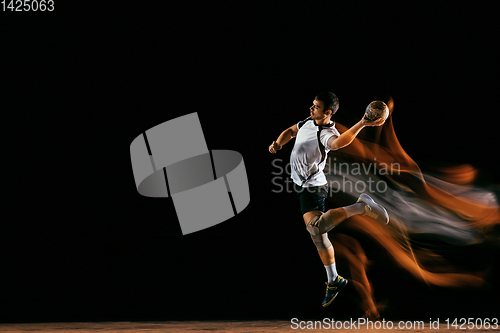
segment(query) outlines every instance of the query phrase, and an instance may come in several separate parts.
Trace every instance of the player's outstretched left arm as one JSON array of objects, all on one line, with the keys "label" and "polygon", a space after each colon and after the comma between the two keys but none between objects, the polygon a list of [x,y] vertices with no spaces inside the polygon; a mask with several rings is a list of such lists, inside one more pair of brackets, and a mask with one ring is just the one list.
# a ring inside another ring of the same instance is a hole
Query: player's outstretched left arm
[{"label": "player's outstretched left arm", "polygon": [[298,131],[297,124],[294,124],[282,132],[279,136],[277,140],[272,143],[269,147],[269,152],[274,154],[275,153],[282,148],[282,146],[288,142],[293,138],[297,136]]},{"label": "player's outstretched left arm", "polygon": [[336,150],[348,146],[355,138],[358,134],[364,127],[371,126],[379,126],[384,125],[385,119],[381,118],[374,120],[370,120],[364,117],[362,119],[348,130],[343,133],[339,136],[332,136],[328,141],[328,148],[331,150]]}]

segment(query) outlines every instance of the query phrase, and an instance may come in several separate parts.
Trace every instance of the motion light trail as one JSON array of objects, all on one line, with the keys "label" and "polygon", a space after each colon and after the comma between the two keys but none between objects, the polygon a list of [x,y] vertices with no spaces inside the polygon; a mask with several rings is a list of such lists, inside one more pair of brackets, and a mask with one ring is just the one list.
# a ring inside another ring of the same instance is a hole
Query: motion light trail
[{"label": "motion light trail", "polygon": [[[391,260],[414,277],[430,286],[461,288],[471,289],[485,287],[488,277],[485,271],[465,272],[447,261],[439,252],[439,244],[446,243],[450,245],[447,250],[470,245],[480,245],[486,243],[490,246],[498,247],[500,238],[493,233],[493,228],[500,223],[500,209],[493,192],[471,186],[478,172],[470,165],[436,169],[441,174],[440,179],[423,173],[417,164],[403,149],[396,136],[391,116],[382,128],[378,128],[375,141],[369,142],[358,138],[340,152],[329,153],[335,156],[335,163],[360,164],[373,164],[379,168],[386,168],[385,174],[372,169],[364,173],[344,171],[333,173],[325,169],[331,192],[342,192],[356,199],[361,193],[367,190],[366,184],[385,182],[387,185],[383,191],[368,191],[371,196],[387,208],[390,216],[390,223],[385,227],[368,218],[360,215],[351,217],[344,227],[370,238],[376,244],[386,250]],[[361,306],[369,319],[379,317],[366,271],[368,264],[367,257],[361,245],[353,237],[333,232],[331,238],[334,244],[337,255],[348,263],[351,273],[351,278],[361,300]],[[337,123],[338,130],[343,133],[347,128]],[[392,116],[393,104],[392,100],[388,104]]]}]

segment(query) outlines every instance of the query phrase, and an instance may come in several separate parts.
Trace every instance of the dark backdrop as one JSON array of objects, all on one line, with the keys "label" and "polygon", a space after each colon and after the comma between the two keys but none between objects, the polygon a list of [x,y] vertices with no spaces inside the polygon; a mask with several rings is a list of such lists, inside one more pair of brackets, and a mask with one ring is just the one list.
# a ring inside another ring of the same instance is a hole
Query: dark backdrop
[{"label": "dark backdrop", "polygon": [[[499,65],[495,58],[498,27],[491,8],[484,4],[420,3],[349,4],[336,2],[321,5],[286,3],[279,5],[192,3],[181,5],[151,4],[123,1],[118,4],[69,4],[56,1],[54,13],[2,13],[2,101],[4,152],[3,198],[0,317],[2,321],[225,319],[359,317],[353,297],[345,296],[327,310],[319,307],[324,291],[325,271],[305,230],[294,195],[272,193],[272,156],[266,149],[282,130],[307,116],[314,94],[324,90],[336,92],[341,102],[337,121],[349,127],[357,121],[368,103],[379,96],[393,96],[395,103],[393,121],[398,138],[411,157],[424,166],[436,163],[469,163],[479,168],[481,185],[498,183],[496,169],[498,112],[495,103]],[[162,122],[192,112],[198,112],[209,149],[233,149],[243,154],[250,185],[251,203],[239,216],[206,230],[182,236],[171,199],[144,198],[136,192],[129,154],[130,142],[142,132]],[[393,318],[478,317],[495,313],[492,301],[498,294],[498,286],[488,293],[461,292],[426,288],[365,245],[375,262],[370,274],[378,298],[390,305],[386,315]],[[461,251],[460,263],[477,260],[478,252]],[[496,260],[498,252],[482,250],[479,255]],[[290,144],[278,156],[287,162],[291,148]]]}]

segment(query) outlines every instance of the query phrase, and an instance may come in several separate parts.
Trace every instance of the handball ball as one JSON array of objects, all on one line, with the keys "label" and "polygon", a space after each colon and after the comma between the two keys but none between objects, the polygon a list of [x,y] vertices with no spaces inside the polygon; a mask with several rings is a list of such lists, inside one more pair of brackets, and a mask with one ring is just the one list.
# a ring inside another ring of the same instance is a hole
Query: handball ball
[{"label": "handball ball", "polygon": [[369,119],[370,120],[376,120],[380,118],[387,119],[389,112],[388,106],[383,102],[381,101],[372,101],[367,107],[365,111],[365,118]]}]

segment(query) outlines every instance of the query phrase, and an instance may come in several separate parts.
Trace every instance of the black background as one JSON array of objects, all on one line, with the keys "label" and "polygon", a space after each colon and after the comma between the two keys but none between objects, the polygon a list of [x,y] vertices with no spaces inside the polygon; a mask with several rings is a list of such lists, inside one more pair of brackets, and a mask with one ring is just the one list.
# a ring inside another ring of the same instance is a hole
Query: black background
[{"label": "black background", "polygon": [[[360,316],[350,291],[327,310],[320,307],[326,274],[300,218],[299,207],[292,194],[272,194],[272,160],[278,157],[288,161],[291,144],[276,156],[268,154],[268,145],[287,127],[308,116],[308,108],[317,92],[334,91],[341,101],[337,121],[349,127],[360,118],[367,103],[380,96],[393,96],[395,103],[393,122],[398,138],[408,154],[425,168],[437,163],[469,163],[480,169],[479,185],[499,184],[496,172],[498,111],[495,102],[498,78],[497,23],[493,9],[482,3],[459,5],[451,2],[311,3],[284,2],[277,4],[192,2],[181,5],[122,1],[118,4],[68,4],[56,0],[54,13],[2,13],[2,93],[4,176],[1,252],[2,275],[0,320],[5,321],[239,319]],[[142,197],[136,191],[129,155],[130,142],[142,132],[162,122],[192,112],[198,113],[209,149],[234,149],[243,155],[250,185],[251,203],[239,216],[206,230],[182,236],[171,200]],[[376,298],[388,305],[384,316],[397,318],[486,317],[497,313],[498,285],[486,293],[428,288],[397,268],[381,254],[364,244],[375,263],[369,272]],[[456,261],[464,265],[478,260],[478,251],[463,250]],[[480,257],[496,260],[498,252],[481,250]]]}]

